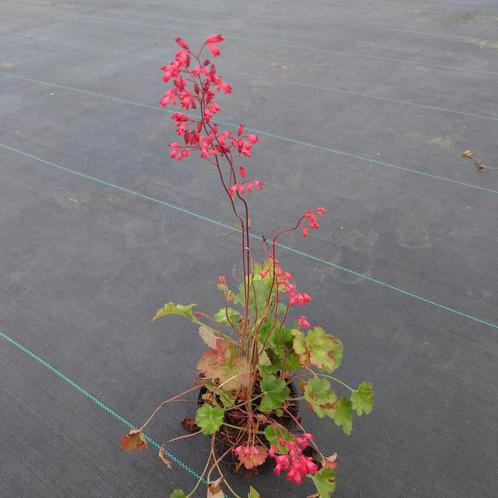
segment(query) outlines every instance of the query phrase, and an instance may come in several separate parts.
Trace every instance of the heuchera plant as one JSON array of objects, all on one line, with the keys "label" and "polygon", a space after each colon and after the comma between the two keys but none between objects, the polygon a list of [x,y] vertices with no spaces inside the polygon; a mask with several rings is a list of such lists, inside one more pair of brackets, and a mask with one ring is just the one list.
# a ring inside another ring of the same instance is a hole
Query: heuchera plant
[{"label": "heuchera plant", "polygon": [[[222,473],[221,462],[231,459],[237,470],[253,474],[267,461],[272,462],[275,475],[284,474],[288,480],[299,486],[305,477],[314,481],[319,498],[330,497],[335,488],[336,453],[329,455],[323,454],[313,435],[305,430],[298,415],[298,401],[305,400],[309,409],[319,418],[329,418],[347,434],[351,434],[353,413],[360,415],[371,413],[373,406],[372,383],[364,382],[354,389],[331,375],[340,365],[343,354],[342,342],[319,326],[314,326],[300,309],[312,300],[310,295],[298,288],[291,274],[283,268],[277,256],[279,240],[287,233],[299,229],[304,237],[319,228],[318,219],[327,212],[323,207],[305,211],[293,226],[277,230],[271,242],[263,241],[263,262],[253,261],[249,198],[264,187],[263,182],[250,176],[246,163],[259,139],[241,124],[235,132],[220,128],[213,118],[221,110],[216,98],[218,93],[230,94],[233,88],[218,75],[215,65],[203,56],[207,49],[215,58],[220,55],[219,44],[224,41],[221,34],[207,38],[198,52],[194,52],[183,39],[175,39],[180,48],[172,62],[162,68],[164,82],[171,85],[159,102],[163,107],[179,104],[188,114],[179,111],[172,115],[180,141],[170,144],[170,158],[179,161],[197,152],[213,169],[240,228],[240,250],[243,279],[233,291],[225,276],[219,276],[217,284],[224,301],[222,308],[213,315],[196,310],[196,304],[182,305],[170,302],[157,312],[153,320],[169,315],[180,315],[193,322],[207,347],[197,363],[198,374],[191,387],[161,403],[141,427],[130,432],[120,441],[123,451],[143,450],[147,445],[143,430],[162,407],[200,389],[196,420],[188,419],[182,424],[190,433],[171,439],[168,443],[202,434],[210,436],[211,446],[202,477],[190,493],[177,489],[169,496],[176,498],[192,497],[201,481],[208,482],[208,497],[224,497],[224,486],[235,496],[239,497]],[[251,486],[248,497],[256,498],[261,495]],[[170,467],[163,447],[159,456]],[[332,385],[348,393],[340,396]]]}]

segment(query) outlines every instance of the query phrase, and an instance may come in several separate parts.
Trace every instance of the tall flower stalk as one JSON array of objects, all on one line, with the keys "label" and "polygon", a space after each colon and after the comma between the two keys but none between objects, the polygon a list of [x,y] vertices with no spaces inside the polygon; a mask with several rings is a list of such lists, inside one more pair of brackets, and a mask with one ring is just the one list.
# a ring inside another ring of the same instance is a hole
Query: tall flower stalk
[{"label": "tall flower stalk", "polygon": [[[263,181],[249,176],[247,163],[260,139],[242,124],[234,131],[222,129],[214,119],[221,109],[216,99],[219,93],[230,94],[233,88],[222,79],[213,63],[204,55],[221,56],[219,45],[225,40],[218,34],[207,38],[196,53],[182,38],[175,39],[180,48],[171,62],[162,68],[164,82],[170,86],[159,102],[161,106],[179,105],[183,110],[172,115],[179,141],[170,143],[170,158],[179,161],[196,154],[213,167],[223,192],[240,229],[240,255],[242,278],[237,292],[231,289],[225,276],[218,276],[218,288],[224,296],[224,306],[213,316],[194,309],[196,305],[181,305],[170,302],[158,311],[153,320],[169,315],[180,315],[191,320],[199,329],[199,335],[208,347],[197,363],[198,376],[191,387],[161,403],[142,426],[129,432],[120,443],[124,450],[144,449],[147,445],[142,432],[162,407],[202,387],[195,419],[184,424],[191,434],[170,439],[167,443],[204,434],[211,436],[210,454],[202,476],[209,480],[208,497],[224,497],[223,486],[239,498],[223,474],[221,463],[231,454],[237,470],[255,472],[268,459],[275,459],[274,474],[286,473],[287,479],[298,485],[308,476],[315,484],[318,496],[328,498],[335,489],[336,453],[325,457],[312,435],[301,424],[297,412],[299,400],[305,400],[312,411],[320,418],[328,417],[350,435],[353,412],[359,415],[371,412],[373,405],[372,385],[365,381],[355,389],[330,375],[341,363],[343,352],[342,342],[318,326],[313,327],[307,317],[294,310],[311,302],[310,294],[298,289],[291,273],[282,269],[277,253],[280,237],[299,229],[304,237],[319,227],[318,219],[326,214],[324,206],[305,211],[292,226],[278,229],[271,240],[263,243],[264,258],[260,264],[253,259],[249,198],[264,187]],[[171,498],[193,497],[200,481],[188,495],[182,490],[172,491]],[[349,392],[347,396],[338,397],[330,381]],[[259,494],[252,486],[248,497],[257,498]],[[162,449],[159,456],[170,467]]]}]

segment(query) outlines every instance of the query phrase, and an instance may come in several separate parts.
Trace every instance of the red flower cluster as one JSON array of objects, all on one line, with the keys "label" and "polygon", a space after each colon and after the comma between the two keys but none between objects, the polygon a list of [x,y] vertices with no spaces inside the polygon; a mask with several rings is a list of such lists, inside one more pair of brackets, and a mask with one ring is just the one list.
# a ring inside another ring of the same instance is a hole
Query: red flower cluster
[{"label": "red flower cluster", "polygon": [[[314,439],[313,435],[309,433],[304,433],[303,435],[296,438],[296,441],[287,441],[282,438],[279,440],[280,448],[272,445],[269,451],[269,456],[275,458],[276,464],[274,472],[277,476],[283,471],[287,472],[287,479],[297,484],[301,484],[303,476],[319,471],[319,467],[310,457],[303,455],[303,449],[307,448],[310,441]],[[284,454],[275,454],[284,452]]]},{"label": "red flower cluster", "polygon": [[[170,144],[170,159],[181,160],[189,156],[192,151],[199,151],[201,158],[214,162],[218,156],[226,157],[232,170],[230,183],[227,187],[227,192],[232,196],[250,192],[255,188],[261,190],[264,184],[256,179],[237,182],[234,161],[242,156],[251,157],[252,147],[260,141],[254,133],[245,133],[245,127],[242,123],[238,128],[236,135],[229,130],[220,130],[218,126],[211,118],[222,109],[215,100],[217,93],[230,94],[233,88],[219,76],[215,66],[207,59],[201,60],[202,51],[206,46],[215,58],[221,54],[217,44],[223,42],[223,36],[218,34],[207,38],[198,53],[191,52],[188,44],[180,37],[175,40],[181,48],[175,55],[175,59],[160,69],[164,72],[163,81],[172,85],[159,101],[160,105],[164,107],[180,104],[184,110],[199,109],[201,114],[198,119],[181,112],[174,113],[170,118],[175,122],[177,135],[183,138],[183,143],[174,142]],[[240,178],[245,178],[247,173],[245,166],[241,165],[239,169]]]},{"label": "red flower cluster", "polygon": [[[250,192],[255,188],[262,190],[264,186],[263,182],[258,180],[254,179],[249,181],[235,184],[230,187],[229,194],[232,198],[237,192],[242,195],[245,191]],[[244,174],[243,176],[245,176],[245,172]]]},{"label": "red flower cluster", "polygon": [[[292,274],[288,272],[284,272],[281,268],[278,260],[270,255],[269,258],[273,260],[275,266],[276,284],[283,287],[285,291],[289,296],[289,306],[298,305],[303,305],[311,302],[311,297],[305,292],[298,292],[295,284],[291,282],[293,278]],[[261,273],[261,277],[264,278],[269,270],[265,270]]]},{"label": "red flower cluster", "polygon": [[302,234],[305,238],[309,233],[309,228],[317,230],[320,226],[317,221],[317,217],[323,216],[327,211],[327,209],[323,207],[320,207],[312,211],[306,210],[300,222],[300,226],[302,229]]}]

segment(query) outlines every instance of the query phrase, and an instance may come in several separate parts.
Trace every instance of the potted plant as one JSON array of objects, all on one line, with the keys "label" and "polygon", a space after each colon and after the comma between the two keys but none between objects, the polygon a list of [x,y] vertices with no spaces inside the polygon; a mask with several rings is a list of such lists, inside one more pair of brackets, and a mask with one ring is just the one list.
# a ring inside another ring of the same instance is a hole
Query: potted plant
[{"label": "potted plant", "polygon": [[[219,92],[230,94],[233,88],[218,75],[215,65],[203,56],[207,50],[216,58],[220,55],[221,34],[207,37],[198,52],[194,52],[183,39],[175,39],[180,48],[172,62],[162,68],[164,82],[171,85],[160,101],[161,106],[179,105],[190,114],[178,112],[171,116],[181,141],[170,143],[170,158],[179,161],[196,152],[211,166],[240,228],[240,255],[242,278],[237,287],[231,286],[225,276],[219,276],[217,284],[224,301],[222,308],[213,315],[198,310],[195,304],[183,305],[170,302],[158,311],[153,320],[169,315],[181,315],[194,323],[207,349],[196,362],[197,375],[191,387],[161,403],[141,427],[130,431],[120,442],[124,451],[146,448],[147,442],[142,432],[159,410],[172,401],[180,399],[192,392],[199,391],[197,411],[188,428],[192,433],[172,439],[183,439],[203,434],[209,436],[211,443],[208,459],[201,477],[208,485],[208,497],[223,497],[225,488],[238,497],[223,473],[220,463],[232,458],[235,469],[256,473],[265,462],[274,462],[274,474],[284,473],[289,480],[298,485],[307,477],[316,485],[317,497],[329,498],[335,489],[336,454],[324,455],[313,435],[305,430],[298,415],[298,404],[302,399],[317,417],[331,419],[347,434],[351,434],[353,413],[359,415],[371,413],[373,406],[372,383],[364,382],[354,389],[331,375],[340,365],[343,354],[342,342],[319,326],[313,326],[299,309],[312,300],[309,294],[298,289],[292,275],[283,268],[277,256],[278,244],[283,235],[299,229],[304,237],[319,227],[318,219],[327,212],[323,207],[306,211],[293,226],[276,231],[271,241],[264,241],[264,254],[261,262],[254,261],[251,243],[255,235],[251,233],[249,201],[255,190],[263,190],[263,181],[250,177],[245,164],[259,138],[241,125],[233,132],[219,128],[214,119],[220,108],[215,98]],[[176,498],[192,497],[200,483],[192,491],[174,490],[170,496]],[[248,497],[256,498],[261,495],[251,486]],[[336,388],[345,391],[346,395],[338,396]],[[164,452],[160,451],[161,458],[167,462]]]}]

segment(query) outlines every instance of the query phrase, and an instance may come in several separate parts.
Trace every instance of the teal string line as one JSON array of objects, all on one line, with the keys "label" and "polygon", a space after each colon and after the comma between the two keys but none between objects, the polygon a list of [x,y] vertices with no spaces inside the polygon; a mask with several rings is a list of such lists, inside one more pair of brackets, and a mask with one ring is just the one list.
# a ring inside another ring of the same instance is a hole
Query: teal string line
[{"label": "teal string line", "polygon": [[[238,229],[219,221],[159,199],[147,195],[139,192],[75,170],[66,167],[38,157],[10,146],[0,143],[0,148],[19,154],[59,170],[67,172],[79,177],[84,178],[108,187],[128,193],[136,197],[150,201],[170,208],[177,211],[202,220],[234,232],[240,232]],[[364,279],[377,285],[433,306],[438,309],[444,310],[498,330],[498,324],[480,318],[463,312],[430,299],[388,283],[354,270],[283,244],[279,244],[280,248],[319,262]],[[258,240],[262,240],[261,236],[251,233],[251,237]]]},{"label": "teal string line", "polygon": [[[124,417],[115,411],[106,404],[91,393],[86,389],[63,373],[53,365],[36,354],[0,330],[0,336],[18,349],[23,352],[29,357],[48,369],[72,387],[96,404],[100,408],[115,418],[128,428],[133,429],[137,427]],[[167,457],[194,477],[199,480],[201,477],[198,473],[168,450],[164,449],[164,452]],[[146,440],[154,447],[159,450],[162,446],[151,436],[144,433]],[[206,480],[202,479],[203,484],[207,484]]]},{"label": "teal string line", "polygon": [[[427,63],[384,56],[380,56],[327,48],[296,45],[278,41],[259,38],[252,38],[245,36],[239,36],[226,34],[225,39],[232,39],[241,41],[245,43],[249,42],[267,45],[274,45],[301,51],[306,51],[328,53],[336,53],[342,55],[383,61],[445,70],[493,75],[498,77],[498,71],[492,71],[476,69],[469,69],[458,67]],[[159,24],[134,21],[129,21],[113,18],[105,18],[72,13],[65,13],[53,12],[45,17],[76,17],[90,20],[95,23],[131,25],[164,30],[173,30],[178,31],[178,24],[170,24],[169,26],[165,23]],[[199,31],[182,29],[182,33],[189,33],[202,36],[209,36],[213,33]]]},{"label": "teal string line", "polygon": [[[377,166],[386,167],[422,176],[488,192],[498,195],[498,190],[445,177],[391,163],[356,154],[295,139],[271,133],[248,126],[245,128],[260,135],[315,149],[366,162]],[[172,114],[176,112],[154,106],[94,92],[65,85],[52,83],[20,76],[8,72],[0,71],[0,74],[22,80],[61,89],[99,97],[118,102],[167,113]],[[218,120],[218,123],[223,124],[230,127],[237,128],[239,124]],[[192,117],[197,117],[187,113],[183,113]]]},{"label": "teal string line", "polygon": [[[332,87],[330,87],[297,81],[289,81],[284,79],[280,79],[279,84],[291,86],[296,86],[343,94],[402,105],[415,107],[427,110],[455,114],[473,118],[484,119],[494,121],[498,121],[498,117],[468,112],[437,106],[370,94]],[[149,56],[132,52],[115,49],[110,49],[89,44],[56,39],[36,35],[29,33],[22,33],[4,32],[11,36],[52,42],[56,44],[101,51],[111,53],[117,53],[146,60],[160,61],[155,57]],[[252,73],[248,73],[224,69],[223,73],[240,75],[267,81],[273,81],[272,79]],[[100,93],[100,97],[109,98]],[[8,39],[2,42],[7,42],[12,40]],[[157,105],[154,109],[158,110]]]},{"label": "teal string line", "polygon": [[[419,35],[453,39],[461,41],[465,41],[470,37],[465,35],[460,35],[413,30],[366,24],[358,24],[342,22],[336,22],[325,19],[309,18],[301,18],[278,15],[273,14],[267,11],[264,12],[260,11],[256,13],[244,11],[237,11],[246,19],[276,19],[280,21],[287,20],[301,23],[316,24],[323,24],[332,26],[360,28],[361,29],[394,32],[413,34]],[[218,12],[222,14],[227,14],[226,10],[212,8],[210,7],[202,7],[196,4],[195,5],[182,2],[182,7],[189,7],[196,10],[206,10],[211,13]],[[205,22],[189,19],[180,19],[184,21],[201,23]],[[159,6],[165,6],[162,4],[147,2],[147,5]],[[388,10],[396,12],[404,12],[397,9],[388,8]],[[489,41],[488,39],[478,38],[474,38],[483,41]],[[481,17],[481,14],[476,14],[477,17]],[[173,20],[180,20],[177,17]],[[439,12],[438,15],[444,15]],[[433,11],[431,15],[435,14]]]},{"label": "teal string line", "polygon": [[[403,33],[452,39],[466,42],[469,38],[481,41],[490,41],[489,39],[472,37],[465,35],[448,34],[408,29],[396,28],[385,26],[339,22],[336,22],[324,19],[310,18],[299,18],[272,14],[271,11],[260,12],[256,14],[246,12],[238,12],[247,19],[271,19],[295,21],[302,23],[315,24],[323,24],[333,26],[358,28],[359,29],[382,31]],[[211,13],[218,12],[222,14],[227,14],[226,10],[218,9],[190,4],[182,1],[182,6],[191,8],[197,10],[205,10]],[[203,24],[206,22],[193,19],[175,18],[168,16],[168,18],[174,21],[185,21]],[[147,2],[147,6],[166,6],[162,3],[155,3]],[[483,14],[473,13],[473,17],[478,17],[489,18]],[[435,14],[441,16],[445,15],[444,11],[432,12],[431,15]],[[395,12],[406,12],[403,10],[388,8],[388,10]]]}]

